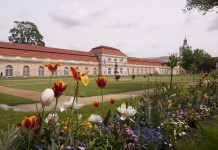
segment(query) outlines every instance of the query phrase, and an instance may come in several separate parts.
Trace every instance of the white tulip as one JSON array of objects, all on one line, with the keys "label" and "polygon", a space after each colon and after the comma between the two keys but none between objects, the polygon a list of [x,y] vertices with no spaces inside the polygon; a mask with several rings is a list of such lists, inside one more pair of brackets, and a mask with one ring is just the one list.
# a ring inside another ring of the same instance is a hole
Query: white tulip
[{"label": "white tulip", "polygon": [[42,106],[47,106],[51,105],[52,102],[54,98],[54,91],[51,89],[48,88],[46,89],[42,92],[40,99],[40,103],[41,101]]},{"label": "white tulip", "polygon": [[122,106],[117,108],[118,111],[121,115],[120,119],[122,120],[126,120],[125,119],[133,116],[138,112],[131,106],[126,107],[126,104],[125,103],[121,105]]},{"label": "white tulip", "polygon": [[49,114],[45,120],[45,121],[47,124],[52,123],[56,123],[57,122],[59,118],[58,114]]},{"label": "white tulip", "polygon": [[160,69],[156,67],[154,69],[154,75],[159,75],[160,73]]},{"label": "white tulip", "polygon": [[102,123],[102,119],[101,116],[93,114],[87,119],[92,123]]},{"label": "white tulip", "polygon": [[[63,103],[59,108],[61,112],[62,112],[70,108],[72,108],[72,105],[74,109],[81,109],[83,106],[83,104],[81,104],[77,103],[72,99],[74,99],[72,96],[70,100]],[[73,106],[73,101],[74,101],[74,105]]]}]

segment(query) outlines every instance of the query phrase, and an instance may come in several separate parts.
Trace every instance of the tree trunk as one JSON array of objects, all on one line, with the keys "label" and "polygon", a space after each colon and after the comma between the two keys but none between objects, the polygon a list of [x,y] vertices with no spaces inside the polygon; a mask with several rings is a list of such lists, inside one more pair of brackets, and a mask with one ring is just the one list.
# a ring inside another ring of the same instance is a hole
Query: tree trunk
[{"label": "tree trunk", "polygon": [[172,84],[173,74],[173,68],[171,68],[171,75],[170,84],[170,88],[172,88]]}]

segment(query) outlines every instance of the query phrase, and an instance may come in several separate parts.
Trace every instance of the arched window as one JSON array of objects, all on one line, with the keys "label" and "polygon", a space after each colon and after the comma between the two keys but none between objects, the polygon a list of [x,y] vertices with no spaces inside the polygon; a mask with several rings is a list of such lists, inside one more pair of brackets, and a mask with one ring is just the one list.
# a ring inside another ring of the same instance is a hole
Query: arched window
[{"label": "arched window", "polygon": [[97,75],[97,69],[95,68],[93,68],[93,75]]},{"label": "arched window", "polygon": [[111,68],[108,68],[108,73],[110,76],[111,72]]},{"label": "arched window", "polygon": [[123,72],[123,68],[120,68],[120,73],[122,76]]},{"label": "arched window", "polygon": [[132,75],[134,75],[134,67],[132,70]]},{"label": "arched window", "polygon": [[68,76],[69,75],[68,70],[69,70],[68,67],[65,67],[64,70],[64,76]]},{"label": "arched window", "polygon": [[23,76],[25,77],[29,77],[29,74],[30,70],[29,66],[24,66],[23,69]]},{"label": "arched window", "polygon": [[40,66],[38,71],[39,77],[43,77],[44,75],[44,67],[42,66]]},{"label": "arched window", "polygon": [[13,76],[13,67],[11,65],[7,65],[6,68],[6,76],[9,77]]}]

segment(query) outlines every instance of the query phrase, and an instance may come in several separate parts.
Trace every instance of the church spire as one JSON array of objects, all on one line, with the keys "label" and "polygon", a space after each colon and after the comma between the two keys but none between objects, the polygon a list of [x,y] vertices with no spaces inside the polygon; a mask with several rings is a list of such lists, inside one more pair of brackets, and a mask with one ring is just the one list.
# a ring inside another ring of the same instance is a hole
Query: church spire
[{"label": "church spire", "polygon": [[186,36],[185,34],[185,38],[183,42],[183,45],[188,45],[186,37]]},{"label": "church spire", "polygon": [[187,39],[185,34],[185,39],[183,40],[183,44],[184,45],[180,46],[180,54],[181,56],[181,51],[182,51],[186,49],[192,49],[192,47],[188,45]]}]

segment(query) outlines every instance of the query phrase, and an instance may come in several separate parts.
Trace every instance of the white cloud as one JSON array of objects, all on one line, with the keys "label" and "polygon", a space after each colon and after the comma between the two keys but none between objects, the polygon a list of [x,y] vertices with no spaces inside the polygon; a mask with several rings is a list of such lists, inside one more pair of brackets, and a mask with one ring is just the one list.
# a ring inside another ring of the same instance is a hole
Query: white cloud
[{"label": "white cloud", "polygon": [[107,24],[109,25],[105,25],[108,27],[117,28],[133,28],[138,26],[139,24],[139,22],[133,20],[129,20],[119,19],[115,21],[112,21],[114,22]]},{"label": "white cloud", "polygon": [[218,30],[218,16],[215,17],[215,18],[210,24],[207,29],[209,31],[211,31]]},{"label": "white cloud", "polygon": [[58,22],[64,26],[65,27],[71,27],[80,25],[85,23],[85,19],[87,15],[87,10],[79,4],[75,4],[71,6],[64,4],[66,5],[62,5],[56,10],[51,14],[52,19],[57,22]]},{"label": "white cloud", "polygon": [[[194,49],[198,47],[203,48],[213,55],[217,56],[217,40],[218,20],[217,14],[213,12],[203,15],[197,12],[189,13],[183,13],[182,10],[185,6],[186,0],[153,0],[137,0],[137,2],[132,0],[66,0],[62,1],[58,0],[40,0],[29,3],[29,0],[16,1],[8,0],[1,2],[2,6],[0,16],[0,40],[7,41],[9,29],[13,27],[15,20],[26,20],[34,22],[37,26],[42,34],[45,38],[46,45],[50,47],[65,48],[81,50],[85,50],[87,51],[94,47],[101,45],[106,45],[118,48],[128,55],[132,56],[147,57],[166,55],[177,52],[183,41],[185,34],[187,34],[188,42]],[[10,5],[13,1],[14,5]]]}]

